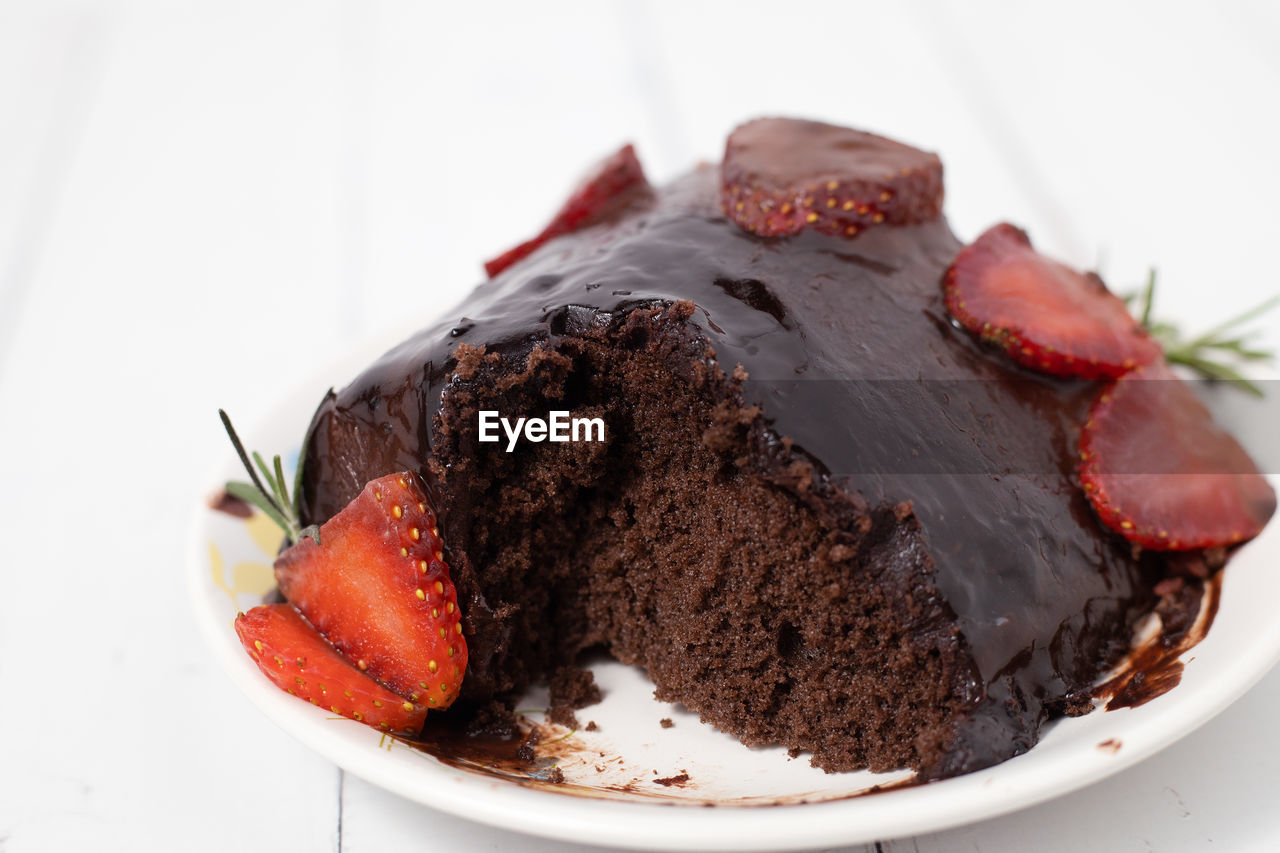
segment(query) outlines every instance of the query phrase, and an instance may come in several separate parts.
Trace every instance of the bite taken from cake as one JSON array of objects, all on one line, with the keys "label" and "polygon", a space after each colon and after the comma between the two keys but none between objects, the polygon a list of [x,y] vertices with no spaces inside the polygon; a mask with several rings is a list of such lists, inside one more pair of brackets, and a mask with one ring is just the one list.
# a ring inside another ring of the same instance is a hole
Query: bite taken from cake
[{"label": "bite taken from cake", "polygon": [[411,739],[431,717],[507,713],[524,693],[598,651],[645,670],[659,699],[680,704],[749,745],[785,745],[827,771],[912,769],[922,781],[983,769],[1032,748],[1048,720],[1094,709],[1101,678],[1124,659],[1140,621],[1169,609],[1173,577],[1182,610],[1200,605],[1195,590],[1274,515],[1276,495],[1248,456],[1168,365],[1161,344],[1100,278],[1039,254],[1024,230],[1000,223],[964,246],[943,218],[944,168],[936,155],[872,134],[812,121],[770,118],[744,123],[729,136],[721,164],[700,166],[664,187],[651,186],[631,145],[593,168],[541,233],[485,264],[490,277],[441,320],[391,349],[342,390],[325,395],[308,431],[292,495],[278,465],[254,465],[235,441],[257,485],[233,487],[281,522],[292,543],[275,564],[282,602],[261,607],[236,622],[246,649],[277,685],[336,712]]}]

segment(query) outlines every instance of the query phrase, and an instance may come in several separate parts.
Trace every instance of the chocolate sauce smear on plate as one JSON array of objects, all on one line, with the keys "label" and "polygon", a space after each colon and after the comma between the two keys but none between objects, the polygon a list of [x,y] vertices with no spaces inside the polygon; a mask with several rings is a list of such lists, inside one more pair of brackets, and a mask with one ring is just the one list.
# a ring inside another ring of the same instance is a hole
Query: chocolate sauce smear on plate
[{"label": "chocolate sauce smear on plate", "polygon": [[228,493],[225,489],[221,489],[208,497],[207,504],[211,509],[237,518],[246,519],[251,517],[253,510],[249,503]]},{"label": "chocolate sauce smear on plate", "polygon": [[1138,707],[1170,691],[1180,683],[1184,669],[1181,657],[1205,637],[1215,618],[1220,602],[1223,573],[1219,572],[1205,581],[1175,584],[1164,594],[1155,614],[1161,621],[1159,630],[1139,642],[1115,673],[1096,690],[1095,698],[1106,702],[1106,711]]}]

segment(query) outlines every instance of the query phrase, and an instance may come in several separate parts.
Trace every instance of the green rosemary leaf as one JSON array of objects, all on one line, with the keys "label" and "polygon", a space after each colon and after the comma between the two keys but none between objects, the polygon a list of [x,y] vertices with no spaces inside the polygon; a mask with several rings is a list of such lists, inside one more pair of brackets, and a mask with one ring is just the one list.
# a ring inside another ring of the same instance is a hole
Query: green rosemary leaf
[{"label": "green rosemary leaf", "polygon": [[1262,391],[1258,386],[1228,365],[1211,361],[1189,353],[1175,352],[1165,354],[1168,361],[1189,367],[1210,379],[1226,382],[1259,397],[1264,396]]},{"label": "green rosemary leaf", "polygon": [[268,496],[281,514],[289,515],[288,503],[281,497],[281,485],[274,476],[271,469],[260,454],[254,450],[252,455],[270,489]]},{"label": "green rosemary leaf", "polygon": [[1230,339],[1208,340],[1201,345],[1203,348],[1216,349],[1227,351],[1232,351],[1239,350],[1244,344],[1244,338],[1234,338]]},{"label": "green rosemary leaf", "polygon": [[1250,348],[1245,339],[1236,339],[1228,341],[1213,341],[1203,344],[1202,348],[1229,352],[1243,360],[1251,361],[1269,360],[1275,358],[1275,353],[1269,350],[1255,349]]},{"label": "green rosemary leaf", "polygon": [[287,509],[292,506],[287,489],[286,482],[284,475],[281,457],[277,453],[273,460],[276,481],[278,486],[282,507]]},{"label": "green rosemary leaf", "polygon": [[257,451],[252,451],[252,457],[263,478],[266,482],[269,488],[268,494],[274,501],[278,499],[278,487],[275,481],[271,470],[263,458]]},{"label": "green rosemary leaf", "polygon": [[1145,328],[1151,328],[1151,317],[1154,299],[1154,294],[1156,282],[1156,269],[1152,266],[1149,270],[1147,281],[1142,292],[1142,311],[1140,317],[1141,325]]},{"label": "green rosemary leaf", "polygon": [[[227,484],[227,492],[248,502],[268,515],[285,533],[291,544],[297,542],[303,533],[299,519],[296,494],[299,486],[295,484],[295,498],[291,501],[284,473],[282,457],[275,455],[270,466],[258,452],[247,453],[226,412],[220,409],[219,415],[241,461],[253,483],[233,482]],[[318,530],[309,529],[304,533],[319,542]]]},{"label": "green rosemary leaf", "polygon": [[267,498],[267,492],[256,485],[237,481],[230,481],[225,484],[225,488],[228,493],[255,506],[263,512],[282,529],[291,543],[297,540],[298,530]]},{"label": "green rosemary leaf", "polygon": [[1194,338],[1186,339],[1176,325],[1152,319],[1157,272],[1151,268],[1145,287],[1125,302],[1131,306],[1134,300],[1139,300],[1138,321],[1162,347],[1167,361],[1186,366],[1210,379],[1226,382],[1261,397],[1262,390],[1222,357],[1234,362],[1271,362],[1276,353],[1250,345],[1250,340],[1257,335],[1256,330],[1239,331],[1238,327],[1270,310],[1280,303],[1280,295],[1275,296],[1252,308],[1228,319]]},{"label": "green rosemary leaf", "polygon": [[1202,346],[1206,343],[1220,338],[1226,332],[1265,313],[1280,304],[1280,293],[1264,302],[1225,321],[1203,333],[1191,341],[1190,346]]},{"label": "green rosemary leaf", "polygon": [[267,491],[255,472],[243,445],[238,436],[225,410],[219,409],[219,415],[226,431],[239,457],[253,484],[262,493],[266,495]]}]

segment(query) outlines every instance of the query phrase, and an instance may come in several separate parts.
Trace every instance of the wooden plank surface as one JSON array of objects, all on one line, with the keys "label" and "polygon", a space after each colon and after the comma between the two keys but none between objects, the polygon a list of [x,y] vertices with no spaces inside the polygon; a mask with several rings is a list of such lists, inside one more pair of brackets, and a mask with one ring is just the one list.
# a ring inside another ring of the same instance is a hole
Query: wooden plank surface
[{"label": "wooden plank surface", "polygon": [[[271,726],[216,668],[192,628],[183,582],[184,525],[211,463],[225,452],[214,414],[220,405],[250,421],[307,374],[310,362],[459,300],[480,276],[479,262],[534,231],[589,160],[634,139],[651,175],[663,180],[718,153],[731,126],[753,115],[783,113],[849,122],[940,150],[948,172],[948,216],[965,239],[1001,218],[1027,226],[1042,246],[1080,265],[1101,261],[1113,284],[1135,283],[1158,264],[1165,312],[1195,327],[1280,290],[1275,272],[1280,16],[1273,3],[1075,3],[1067,7],[993,2],[819,3],[552,2],[448,8],[413,2],[0,1],[0,484],[0,691],[0,850],[419,849],[429,838],[452,850],[567,849],[430,812],[341,773]],[[1275,673],[1223,716],[1160,755],[1106,782],[1037,808],[937,835],[881,842],[880,850],[1270,850],[1280,835],[1274,717],[1280,682]],[[1280,321],[1270,319],[1265,338],[1280,346]]]}]

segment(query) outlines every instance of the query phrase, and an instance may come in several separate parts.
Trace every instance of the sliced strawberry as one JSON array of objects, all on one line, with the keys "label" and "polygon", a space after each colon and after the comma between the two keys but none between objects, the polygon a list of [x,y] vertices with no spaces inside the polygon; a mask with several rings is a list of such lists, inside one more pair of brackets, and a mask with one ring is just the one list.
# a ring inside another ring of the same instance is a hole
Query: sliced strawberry
[{"label": "sliced strawberry", "polygon": [[421,731],[428,709],[423,705],[409,702],[384,687],[351,665],[289,604],[275,604],[257,607],[236,617],[235,628],[242,644],[264,674],[283,690],[343,716],[386,731],[412,735]]},{"label": "sliced strawberry", "polygon": [[1276,509],[1276,495],[1242,447],[1230,435],[1217,428],[1207,410],[1188,385],[1176,377],[1162,361],[1134,371],[1105,388],[1094,403],[1080,439],[1082,482],[1091,503],[1105,525],[1144,547],[1165,550],[1183,550],[1233,545],[1258,535]]},{"label": "sliced strawberry", "polygon": [[276,579],[282,593],[350,661],[404,697],[433,709],[446,707],[456,698],[467,662],[467,647],[462,631],[456,593],[443,558],[436,517],[417,475],[406,472],[371,480],[357,498],[319,529],[320,544],[305,536],[275,561]]},{"label": "sliced strawberry", "polygon": [[810,227],[822,232],[851,237],[876,224],[914,224],[937,218],[943,201],[942,164],[937,156],[876,135],[818,122],[778,118],[756,119],[736,128],[728,138],[721,170],[721,208],[733,221],[747,231],[764,236],[788,236]]},{"label": "sliced strawberry", "polygon": [[490,278],[522,259],[553,238],[583,228],[602,218],[634,190],[647,190],[649,186],[632,145],[628,144],[618,151],[594,166],[542,232],[484,264],[485,269]]},{"label": "sliced strawberry", "polygon": [[1129,313],[1123,301],[1111,293],[1099,277],[1091,273],[1081,273],[1035,252],[1025,232],[1011,225],[999,223],[957,254],[945,278],[945,300],[948,310],[962,325],[983,339],[1001,346],[1013,359],[1033,369],[1054,375],[1087,378],[1117,378],[1135,367],[1152,362],[1162,353],[1158,344],[1145,334]]}]

